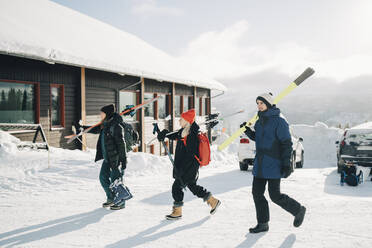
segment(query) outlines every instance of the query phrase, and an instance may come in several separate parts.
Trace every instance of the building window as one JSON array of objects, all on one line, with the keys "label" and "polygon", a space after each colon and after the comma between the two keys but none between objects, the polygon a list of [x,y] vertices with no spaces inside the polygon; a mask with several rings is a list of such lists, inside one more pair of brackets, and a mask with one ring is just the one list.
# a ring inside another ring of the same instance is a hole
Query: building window
[{"label": "building window", "polygon": [[198,98],[196,98],[195,106],[196,116],[200,116],[200,99]]},{"label": "building window", "polygon": [[[154,104],[152,103],[153,104],[149,104],[144,107],[144,116],[147,117],[153,117],[154,119]],[[145,93],[144,96],[144,101],[147,101],[154,98],[154,94],[150,93]]]},{"label": "building window", "polygon": [[[119,104],[120,107],[119,112],[125,111],[123,110],[126,109],[127,104],[128,105],[137,105],[137,94],[136,92],[126,91],[120,91]],[[123,118],[127,120],[134,120],[136,119],[136,115],[133,116],[133,117],[129,115],[124,115]]]},{"label": "building window", "polygon": [[56,84],[51,84],[50,89],[50,103],[51,123],[51,127],[64,127],[65,123],[64,122],[64,85]]},{"label": "building window", "polygon": [[201,116],[205,115],[204,110],[206,109],[203,108],[204,104],[203,97],[200,97],[199,99],[199,103],[200,107],[199,105],[200,112],[200,116]]},{"label": "building window", "polygon": [[188,96],[183,96],[183,112],[185,112],[189,110],[189,105]]},{"label": "building window", "polygon": [[160,95],[160,97],[157,102],[158,112],[158,118],[160,119],[164,119],[170,114],[168,110],[169,110],[169,99],[168,95],[162,94],[164,95]]},{"label": "building window", "polygon": [[176,117],[180,117],[181,113],[181,99],[182,97],[178,95],[177,94],[174,98],[175,102],[174,105],[175,111],[175,115]]},{"label": "building window", "polygon": [[1,81],[0,79],[0,122],[5,123],[26,123],[31,124],[38,123],[39,119],[38,106],[39,98],[38,93],[39,89],[39,85],[35,83],[30,83],[26,82],[24,83]]}]

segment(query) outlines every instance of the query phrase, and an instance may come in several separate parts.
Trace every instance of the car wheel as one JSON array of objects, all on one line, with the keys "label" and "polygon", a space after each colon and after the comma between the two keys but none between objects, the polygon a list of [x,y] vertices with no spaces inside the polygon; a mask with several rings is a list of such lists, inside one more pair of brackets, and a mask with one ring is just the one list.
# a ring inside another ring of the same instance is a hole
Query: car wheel
[{"label": "car wheel", "polygon": [[239,162],[241,172],[242,171],[247,171],[249,166],[248,165],[248,164],[243,162]]},{"label": "car wheel", "polygon": [[296,168],[303,168],[304,162],[304,151],[302,151],[301,156],[301,161],[296,163]]}]

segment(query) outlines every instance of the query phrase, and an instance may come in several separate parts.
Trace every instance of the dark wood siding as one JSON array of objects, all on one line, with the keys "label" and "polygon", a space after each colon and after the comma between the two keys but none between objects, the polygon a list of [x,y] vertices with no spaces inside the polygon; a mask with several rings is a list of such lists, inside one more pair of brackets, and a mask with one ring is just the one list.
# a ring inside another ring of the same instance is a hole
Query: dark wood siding
[{"label": "dark wood siding", "polygon": [[194,88],[189,86],[177,84],[176,85],[175,87],[176,95],[193,95],[194,93]]},{"label": "dark wood siding", "polygon": [[197,88],[197,94],[196,92],[197,97],[205,97],[209,96],[210,91],[209,89],[201,88]]},{"label": "dark wood siding", "polygon": [[171,89],[172,85],[173,84],[165,82],[161,82],[154,80],[149,79],[145,79],[145,92],[150,93],[165,93],[163,94],[171,93]]},{"label": "dark wood siding", "polygon": [[[102,106],[110,104],[115,104],[116,108],[118,108],[119,100],[118,94],[120,89],[140,81],[140,77],[126,76],[128,75],[122,76],[118,74],[94,70],[90,69],[86,69],[86,114],[87,116],[86,121],[88,125],[94,124],[100,121],[99,112]],[[95,148],[98,139],[98,135],[88,134],[87,137],[87,146],[91,148]],[[137,85],[128,89],[135,91],[140,89],[140,85]],[[134,126],[137,127],[137,123],[133,123]]]},{"label": "dark wood siding", "polygon": [[[52,146],[68,148],[76,148],[80,145],[77,143],[68,145],[63,137],[66,135],[71,134],[71,122],[80,118],[80,68],[70,66],[55,64],[53,65],[40,61],[5,55],[0,55],[0,79],[9,80],[15,80],[40,83],[40,121],[45,131],[47,136],[51,136],[49,142]],[[63,84],[65,91],[65,128],[62,130],[50,131],[48,124],[48,113],[50,102],[50,84]],[[19,134],[15,135],[23,140],[31,140],[34,134]]]}]

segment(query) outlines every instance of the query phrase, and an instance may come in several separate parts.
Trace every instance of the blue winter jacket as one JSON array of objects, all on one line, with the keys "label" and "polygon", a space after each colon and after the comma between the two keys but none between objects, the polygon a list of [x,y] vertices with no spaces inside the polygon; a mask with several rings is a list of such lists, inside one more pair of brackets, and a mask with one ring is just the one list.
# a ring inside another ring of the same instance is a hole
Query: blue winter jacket
[{"label": "blue winter jacket", "polygon": [[280,109],[274,107],[262,112],[258,112],[259,118],[254,127],[255,131],[252,131],[249,127],[246,132],[248,137],[255,141],[256,145],[256,154],[254,162],[253,173],[254,177],[269,179],[278,179],[283,177],[281,170],[283,166],[290,166],[290,160],[292,152],[292,142],[288,123],[280,115]]}]

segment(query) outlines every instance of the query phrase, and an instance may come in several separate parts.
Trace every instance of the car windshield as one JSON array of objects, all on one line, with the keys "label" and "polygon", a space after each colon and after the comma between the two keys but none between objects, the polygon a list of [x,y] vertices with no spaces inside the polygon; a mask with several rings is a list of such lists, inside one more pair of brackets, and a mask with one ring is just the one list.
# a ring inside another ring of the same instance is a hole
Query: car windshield
[{"label": "car windshield", "polygon": [[361,131],[349,133],[349,135],[347,137],[348,140],[357,142],[358,141],[368,140],[372,140],[372,130],[369,131],[365,130]]}]

